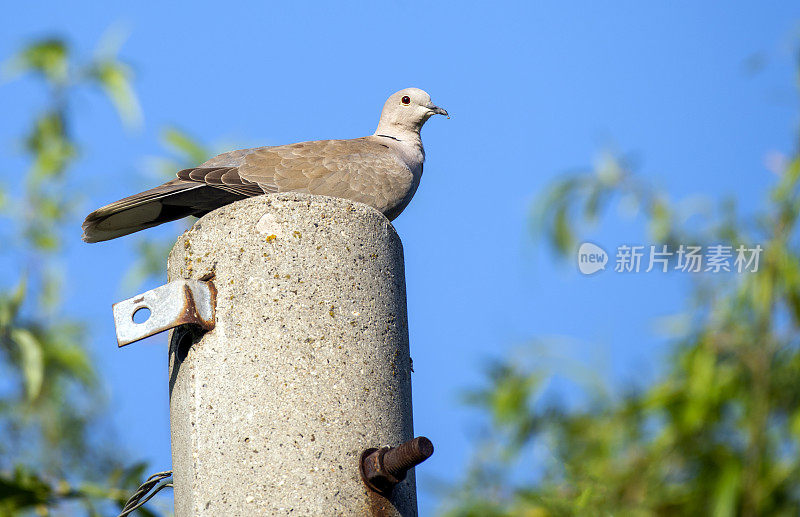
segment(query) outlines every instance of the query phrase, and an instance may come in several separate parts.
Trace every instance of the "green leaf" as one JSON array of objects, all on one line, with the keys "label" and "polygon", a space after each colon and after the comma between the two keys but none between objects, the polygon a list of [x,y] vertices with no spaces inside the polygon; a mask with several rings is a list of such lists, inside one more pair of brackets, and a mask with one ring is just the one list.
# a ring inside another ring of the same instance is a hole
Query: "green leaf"
[{"label": "green leaf", "polygon": [[0,329],[10,326],[16,317],[21,306],[24,300],[27,288],[27,276],[23,274],[14,290],[7,294],[4,293],[2,298],[0,298]]},{"label": "green leaf", "polygon": [[737,515],[736,507],[736,503],[739,493],[738,489],[741,476],[741,470],[738,464],[734,461],[730,461],[721,467],[720,472],[716,485],[713,498],[713,517],[732,517]]},{"label": "green leaf", "polygon": [[590,222],[595,222],[598,218],[601,209],[607,193],[606,189],[601,184],[595,184],[590,187],[590,191],[585,204],[584,211],[584,217]]},{"label": "green leaf", "polygon": [[48,366],[72,380],[80,383],[87,387],[92,387],[96,380],[93,366],[85,347],[81,344],[84,338],[82,326],[74,323],[54,325],[47,329],[47,333],[42,339],[46,353]]},{"label": "green leaf", "polygon": [[119,61],[110,59],[97,62],[90,70],[90,75],[101,87],[114,105],[121,119],[129,126],[138,127],[142,121],[142,115],[138,100],[131,85],[132,73],[129,68]]},{"label": "green leaf", "polygon": [[784,203],[789,199],[795,191],[795,188],[800,177],[800,156],[791,160],[783,174],[780,181],[777,186],[773,189],[772,194],[773,200],[779,203]]},{"label": "green leaf", "polygon": [[[32,128],[25,141],[26,150],[34,159],[31,173],[27,179],[29,184],[36,189],[42,185],[50,183],[52,179],[60,177],[70,163],[77,155],[77,150],[73,142],[68,139],[62,112],[51,110],[43,113],[37,117]],[[35,199],[42,195],[41,191],[35,189],[32,195]]]},{"label": "green leaf", "polygon": [[0,473],[0,512],[8,511],[7,515],[17,515],[18,511],[47,504],[52,494],[52,488],[33,471],[22,466],[18,466],[12,474]]},{"label": "green leaf", "polygon": [[666,242],[671,231],[671,215],[669,207],[665,199],[659,198],[655,198],[650,205],[650,232],[656,242]]},{"label": "green leaf", "polygon": [[794,436],[796,441],[800,442],[800,407],[793,412],[789,421],[789,427],[790,431]]},{"label": "green leaf", "polygon": [[562,205],[556,210],[553,222],[552,234],[553,244],[557,251],[563,255],[567,255],[571,251],[574,246],[575,238],[570,225],[569,218],[566,205]]},{"label": "green leaf", "polygon": [[47,39],[30,44],[21,51],[11,60],[7,66],[8,71],[13,75],[17,75],[28,72],[37,72],[42,74],[49,80],[58,84],[66,83],[68,76],[68,50],[64,41],[60,39]]},{"label": "green leaf", "polygon": [[11,330],[10,337],[17,344],[20,355],[20,364],[25,382],[26,397],[29,402],[34,401],[39,395],[41,391],[44,375],[44,364],[42,347],[40,343],[36,338],[29,330],[21,328]]},{"label": "green leaf", "polygon": [[175,150],[193,163],[201,163],[207,160],[211,153],[194,139],[185,132],[176,128],[166,128],[162,134],[162,138],[168,146]]}]

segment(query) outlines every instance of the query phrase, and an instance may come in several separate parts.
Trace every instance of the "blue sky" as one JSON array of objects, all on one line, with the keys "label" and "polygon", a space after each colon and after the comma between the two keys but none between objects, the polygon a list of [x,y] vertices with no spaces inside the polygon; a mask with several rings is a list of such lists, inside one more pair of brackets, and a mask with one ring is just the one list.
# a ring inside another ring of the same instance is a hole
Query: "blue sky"
[{"label": "blue sky", "polygon": [[[618,386],[647,381],[657,374],[665,346],[654,330],[656,319],[679,311],[688,286],[685,275],[601,275],[583,278],[572,264],[559,264],[529,232],[529,214],[538,193],[565,172],[589,165],[607,148],[638,156],[638,172],[677,198],[687,196],[736,197],[745,210],[758,207],[775,175],[764,165],[768,152],[791,152],[798,124],[795,60],[799,32],[800,5],[787,2],[668,3],[620,2],[420,3],[397,0],[389,3],[292,4],[183,2],[15,2],[6,6],[0,24],[0,57],[7,57],[32,37],[63,34],[85,55],[91,54],[102,34],[114,25],[130,32],[121,54],[137,71],[135,84],[145,116],[141,131],[124,131],[108,103],[86,93],[75,106],[75,132],[85,150],[74,172],[87,211],[160,181],[146,173],[147,157],[163,155],[158,133],[167,125],[177,125],[207,143],[245,146],[361,136],[373,132],[383,101],[391,92],[410,86],[424,88],[453,118],[433,118],[422,132],[428,158],[422,184],[411,205],[395,223],[404,243],[414,377],[415,432],[432,438],[437,453],[417,471],[421,515],[433,513],[438,495],[429,488],[466,464],[480,419],[458,401],[462,390],[480,385],[486,358],[504,355],[536,337],[570,336],[541,359],[566,372],[575,359]],[[91,321],[91,341],[112,405],[119,443],[134,456],[150,461],[155,471],[169,465],[166,340],[158,338],[117,350],[109,305],[129,295],[119,285],[132,256],[134,237],[97,245],[81,244],[78,224],[69,238],[67,300],[70,313]],[[26,80],[0,85],[0,173],[8,184],[23,164],[14,146],[44,94]],[[621,243],[646,243],[641,224],[612,215],[586,236],[609,249]],[[151,231],[177,235],[177,225]]]}]

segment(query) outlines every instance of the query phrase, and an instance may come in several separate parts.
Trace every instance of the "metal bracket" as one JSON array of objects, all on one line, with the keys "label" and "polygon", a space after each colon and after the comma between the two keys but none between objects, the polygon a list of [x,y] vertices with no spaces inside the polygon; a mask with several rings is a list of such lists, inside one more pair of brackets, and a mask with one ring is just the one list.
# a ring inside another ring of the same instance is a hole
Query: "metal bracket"
[{"label": "metal bracket", "polygon": [[[206,330],[212,330],[215,325],[216,290],[212,282],[196,280],[176,280],[154,289],[112,305],[118,343],[120,347],[184,324],[195,324]],[[148,309],[151,313],[146,320],[139,323],[135,322],[134,315],[142,309]]]}]

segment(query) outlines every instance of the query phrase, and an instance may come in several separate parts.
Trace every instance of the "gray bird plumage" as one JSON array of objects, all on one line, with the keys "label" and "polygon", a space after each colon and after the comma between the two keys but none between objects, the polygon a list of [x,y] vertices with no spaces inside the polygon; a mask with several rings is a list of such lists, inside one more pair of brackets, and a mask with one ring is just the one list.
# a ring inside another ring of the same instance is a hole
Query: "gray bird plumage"
[{"label": "gray bird plumage", "polygon": [[83,240],[87,242],[105,241],[190,215],[201,216],[216,208],[244,198],[275,192],[300,192],[338,197],[369,204],[383,213],[391,220],[398,216],[409,203],[419,184],[425,155],[420,136],[421,127],[434,114],[448,115],[445,110],[432,104],[429,95],[420,89],[408,88],[395,93],[385,103],[377,129],[373,135],[349,140],[328,140],[303,142],[280,146],[250,148],[221,154],[194,168],[178,171],[176,179],[98,209],[87,216],[83,224]]}]

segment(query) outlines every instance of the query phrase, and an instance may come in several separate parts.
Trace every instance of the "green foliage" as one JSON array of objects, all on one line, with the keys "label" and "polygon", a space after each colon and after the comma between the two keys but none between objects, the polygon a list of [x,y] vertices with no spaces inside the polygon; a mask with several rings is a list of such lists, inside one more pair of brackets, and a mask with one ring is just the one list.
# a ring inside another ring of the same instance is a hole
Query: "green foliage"
[{"label": "green foliage", "polygon": [[[462,486],[452,494],[447,516],[643,515],[797,515],[800,505],[800,255],[797,226],[800,209],[800,152],[788,164],[760,214],[741,219],[731,201],[722,202],[717,210],[709,210],[710,203],[675,202],[636,176],[624,161],[605,157],[593,171],[575,174],[557,182],[538,205],[535,221],[559,257],[573,259],[579,235],[588,224],[596,224],[613,205],[644,218],[652,241],[669,244],[760,243],[764,249],[757,273],[720,277],[699,277],[681,324],[673,330],[673,348],[665,373],[654,385],[615,397],[586,392],[591,402],[575,410],[539,400],[549,372],[513,358],[491,366],[486,387],[469,397],[492,418],[488,436]],[[537,474],[526,468],[536,448],[549,451],[543,472]]]},{"label": "green foliage", "polygon": [[162,140],[174,159],[162,163],[168,167],[168,173],[173,176],[177,170],[198,165],[211,157],[212,152],[183,130],[173,127],[166,127],[162,133]]},{"label": "green foliage", "polygon": [[68,65],[68,51],[65,42],[60,39],[46,39],[31,43],[12,58],[7,67],[14,75],[32,72],[42,74],[49,84],[64,86],[68,81],[69,72]]},{"label": "green foliage", "polygon": [[86,348],[86,338],[83,324],[70,318],[60,306],[61,277],[58,273],[65,225],[76,225],[73,200],[79,196],[68,188],[68,175],[80,154],[78,142],[71,135],[69,102],[79,89],[99,89],[110,99],[125,122],[136,122],[139,110],[130,84],[130,69],[108,52],[87,62],[76,62],[67,44],[58,38],[30,43],[9,61],[8,71],[46,87],[48,104],[34,116],[24,140],[23,150],[30,164],[27,172],[14,175],[23,181],[12,191],[3,190],[0,205],[6,244],[3,250],[17,269],[10,272],[17,279],[10,288],[0,289],[0,372],[5,382],[0,394],[0,428],[4,437],[0,449],[0,516],[33,511],[41,513],[64,507],[75,510],[78,503],[90,516],[122,505],[143,476],[144,465],[123,468],[119,457],[102,449],[102,444],[90,438],[90,430],[99,423],[98,417],[101,404],[94,367]]},{"label": "green foliage", "polygon": [[123,120],[130,124],[138,124],[141,120],[141,113],[134,93],[130,85],[132,73],[130,69],[122,63],[113,58],[105,58],[94,63],[88,71],[89,78],[98,84],[112,101]]},{"label": "green foliage", "polygon": [[[72,485],[64,479],[56,482],[52,482],[44,478],[34,469],[18,465],[10,475],[0,477],[0,515],[14,515],[27,510],[33,510],[39,514],[47,514],[50,509],[59,508],[66,504],[75,503],[82,505],[90,516],[98,516],[102,515],[97,501],[110,501],[120,508],[124,506],[130,494],[145,475],[146,465],[140,463],[124,469],[117,467],[109,474],[107,484],[101,484],[89,482],[82,482],[76,485]],[[138,515],[152,517],[158,515],[145,508],[139,508]]]}]

